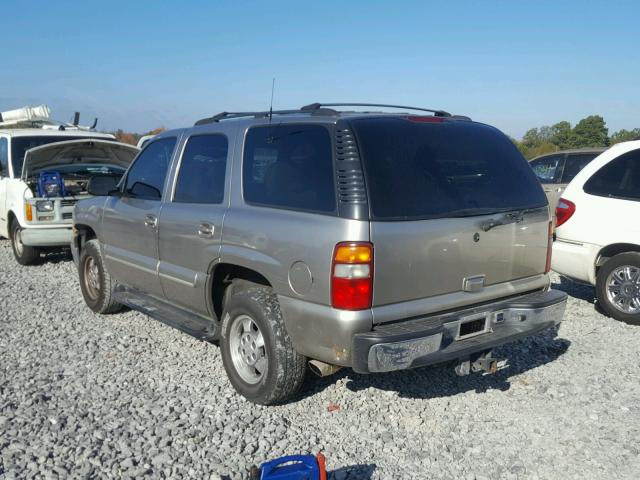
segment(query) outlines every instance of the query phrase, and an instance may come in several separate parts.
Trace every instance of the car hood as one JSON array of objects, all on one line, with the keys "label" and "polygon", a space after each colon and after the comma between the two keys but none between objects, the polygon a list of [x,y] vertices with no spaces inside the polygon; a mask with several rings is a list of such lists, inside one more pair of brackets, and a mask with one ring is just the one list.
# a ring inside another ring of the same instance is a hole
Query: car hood
[{"label": "car hood", "polygon": [[103,164],[119,166],[126,170],[139,151],[137,147],[127,144],[105,140],[90,138],[57,142],[33,148],[26,151],[22,171],[22,178],[27,179],[35,172],[54,165],[68,165],[76,163],[89,164]]}]

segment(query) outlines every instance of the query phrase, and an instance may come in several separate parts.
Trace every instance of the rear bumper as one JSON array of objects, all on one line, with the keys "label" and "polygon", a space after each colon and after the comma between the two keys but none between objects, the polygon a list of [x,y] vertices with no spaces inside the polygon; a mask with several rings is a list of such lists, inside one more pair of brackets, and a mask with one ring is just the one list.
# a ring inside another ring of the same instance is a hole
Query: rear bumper
[{"label": "rear bumper", "polygon": [[553,243],[552,262],[552,269],[562,275],[595,285],[595,267],[596,259],[602,247],[592,244],[575,242],[559,238]]},{"label": "rear bumper", "polygon": [[58,246],[63,247],[68,247],[72,239],[72,230],[71,225],[52,228],[33,228],[25,227],[21,233],[23,244],[32,247],[54,247]]},{"label": "rear bumper", "polygon": [[[461,310],[439,316],[423,318],[376,326],[371,332],[355,334],[352,343],[353,369],[359,373],[384,372],[419,367],[459,359],[463,359],[473,354],[538,333],[560,323],[564,313],[567,295],[563,291],[551,290],[521,296],[499,302],[465,310]],[[484,333],[457,340],[461,323],[479,318],[485,318],[485,326]]]}]

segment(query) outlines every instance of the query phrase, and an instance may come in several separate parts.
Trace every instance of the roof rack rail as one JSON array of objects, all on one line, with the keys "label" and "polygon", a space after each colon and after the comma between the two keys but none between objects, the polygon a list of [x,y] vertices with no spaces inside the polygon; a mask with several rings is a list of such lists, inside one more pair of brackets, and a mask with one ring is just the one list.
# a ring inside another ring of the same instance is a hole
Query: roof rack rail
[{"label": "roof rack rail", "polygon": [[464,118],[461,116],[454,116],[447,111],[406,106],[368,103],[313,103],[298,109],[267,111],[237,112],[221,112],[213,116],[201,119],[196,122],[194,126],[204,125],[218,122],[222,120],[247,117],[266,118],[272,115],[281,115],[307,113],[319,115],[335,115],[340,112],[330,107],[356,106],[394,108],[421,111],[433,113],[436,117],[447,117]]},{"label": "roof rack rail", "polygon": [[422,111],[433,113],[435,116],[446,117],[452,117],[450,113],[443,110],[426,109],[426,108],[397,105],[367,103],[312,103],[301,108],[301,111],[306,112],[311,112],[319,110],[324,107],[342,107],[346,106],[365,107],[373,107],[396,108],[411,110]]},{"label": "roof rack rail", "polygon": [[221,120],[248,117],[265,118],[271,115],[280,115],[301,113],[301,110],[276,110],[272,111],[237,112],[221,112],[211,117],[205,118],[197,121],[194,126],[204,125],[218,122]]}]

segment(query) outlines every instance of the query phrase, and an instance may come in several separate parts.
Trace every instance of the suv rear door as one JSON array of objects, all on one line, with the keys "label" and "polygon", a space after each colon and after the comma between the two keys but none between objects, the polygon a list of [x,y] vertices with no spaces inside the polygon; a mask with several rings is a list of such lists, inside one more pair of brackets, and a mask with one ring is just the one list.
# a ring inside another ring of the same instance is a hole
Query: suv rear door
[{"label": "suv rear door", "polygon": [[167,298],[174,303],[193,312],[205,315],[213,314],[208,309],[209,269],[218,258],[221,244],[223,219],[228,205],[228,189],[225,189],[227,165],[232,157],[230,146],[234,145],[234,140],[221,133],[194,134],[186,139],[173,184],[166,201],[163,205],[159,223],[159,273],[162,286]]},{"label": "suv rear door", "polygon": [[102,238],[108,270],[119,282],[160,298],[164,296],[158,276],[157,267],[158,262],[157,233],[158,219],[160,212],[162,195],[168,170],[177,141],[177,137],[163,137],[148,144],[133,162],[123,181],[120,196],[109,196],[105,204],[103,215]]},{"label": "suv rear door", "polygon": [[442,119],[431,117],[383,117],[353,120],[353,124],[363,162],[370,206],[371,238],[374,245],[374,306],[431,298],[448,295],[448,306],[478,302],[485,285],[493,298],[510,295],[523,288],[519,280],[545,274],[548,242],[549,216],[547,202],[539,183],[523,157],[504,134],[488,126],[467,121]]}]

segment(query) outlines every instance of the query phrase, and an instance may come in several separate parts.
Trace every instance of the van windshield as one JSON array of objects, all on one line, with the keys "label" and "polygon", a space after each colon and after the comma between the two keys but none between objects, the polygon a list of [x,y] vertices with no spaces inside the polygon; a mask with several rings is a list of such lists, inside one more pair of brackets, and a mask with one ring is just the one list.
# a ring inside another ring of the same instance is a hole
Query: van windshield
[{"label": "van windshield", "polygon": [[364,166],[372,219],[382,220],[410,220],[482,215],[505,211],[535,208],[547,205],[546,197],[530,166],[510,140],[503,134],[492,127],[467,121],[449,120],[425,123],[402,117],[378,117],[352,120],[352,124],[357,138]]}]

